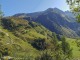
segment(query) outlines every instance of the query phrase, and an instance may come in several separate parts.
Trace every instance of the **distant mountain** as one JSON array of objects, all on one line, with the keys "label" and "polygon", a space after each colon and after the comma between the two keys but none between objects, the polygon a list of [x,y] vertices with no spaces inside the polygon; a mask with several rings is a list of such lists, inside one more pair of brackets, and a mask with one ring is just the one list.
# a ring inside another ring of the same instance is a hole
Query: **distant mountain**
[{"label": "distant mountain", "polygon": [[60,35],[64,35],[68,37],[76,37],[80,36],[78,33],[79,32],[80,24],[76,22],[76,20],[74,16],[71,12],[67,11],[63,12],[63,11],[57,8],[50,8],[44,11],[31,13],[25,14],[27,13],[21,14],[23,13],[17,14],[15,14],[14,17],[19,17],[24,16],[23,19],[27,19],[27,15],[28,16],[30,17],[30,21],[32,21],[37,22],[41,24],[53,32],[54,32]]}]

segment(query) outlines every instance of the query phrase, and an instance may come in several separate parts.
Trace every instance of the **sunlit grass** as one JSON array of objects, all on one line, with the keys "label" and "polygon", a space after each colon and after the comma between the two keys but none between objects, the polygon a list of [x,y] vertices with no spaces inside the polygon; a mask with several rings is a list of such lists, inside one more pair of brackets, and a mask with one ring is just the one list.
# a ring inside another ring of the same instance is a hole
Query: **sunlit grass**
[{"label": "sunlit grass", "polygon": [[67,41],[70,45],[73,50],[72,49],[73,55],[73,57],[76,58],[80,58],[80,47],[77,47],[76,39],[77,41],[77,39],[66,38]]}]

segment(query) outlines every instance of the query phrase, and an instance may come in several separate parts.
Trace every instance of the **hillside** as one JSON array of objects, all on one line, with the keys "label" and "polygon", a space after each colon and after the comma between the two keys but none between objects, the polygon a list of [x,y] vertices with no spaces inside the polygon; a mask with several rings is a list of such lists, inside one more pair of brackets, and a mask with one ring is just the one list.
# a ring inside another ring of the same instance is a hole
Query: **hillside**
[{"label": "hillside", "polygon": [[24,19],[29,19],[29,21],[32,21],[37,22],[41,24],[47,28],[51,31],[56,33],[56,34],[68,36],[66,37],[74,37],[72,38],[77,37],[79,37],[80,35],[79,33],[78,35],[79,31],[80,24],[76,22],[76,20],[74,16],[71,12],[67,11],[64,12],[57,8],[50,8],[44,11],[31,13],[26,13],[28,14],[25,13],[15,14],[14,17],[22,17]]},{"label": "hillside", "polygon": [[52,32],[47,29],[41,25],[37,23],[33,22],[30,22],[19,18],[9,17],[7,18],[3,18],[0,23],[0,45],[1,43],[0,47],[0,51],[4,51],[4,48],[8,48],[9,50],[9,52],[10,56],[19,58],[22,57],[26,58],[24,57],[28,58],[26,57],[31,58],[32,57],[33,58],[37,56],[38,56],[39,52],[40,52],[39,49],[42,49],[43,51],[43,48],[36,46],[36,48],[33,44],[34,42],[38,40],[43,41],[46,43],[50,44],[50,42],[52,38],[53,34],[52,36]]},{"label": "hillside", "polygon": [[0,60],[80,60],[80,0],[0,0]]}]

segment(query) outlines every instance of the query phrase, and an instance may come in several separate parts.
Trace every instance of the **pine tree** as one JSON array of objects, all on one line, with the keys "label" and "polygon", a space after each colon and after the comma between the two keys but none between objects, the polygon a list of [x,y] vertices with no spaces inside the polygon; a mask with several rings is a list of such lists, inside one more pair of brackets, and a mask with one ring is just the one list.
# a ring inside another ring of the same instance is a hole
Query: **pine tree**
[{"label": "pine tree", "polygon": [[58,44],[58,40],[55,33],[52,33],[53,37],[52,44],[54,45],[54,49],[56,52]]}]

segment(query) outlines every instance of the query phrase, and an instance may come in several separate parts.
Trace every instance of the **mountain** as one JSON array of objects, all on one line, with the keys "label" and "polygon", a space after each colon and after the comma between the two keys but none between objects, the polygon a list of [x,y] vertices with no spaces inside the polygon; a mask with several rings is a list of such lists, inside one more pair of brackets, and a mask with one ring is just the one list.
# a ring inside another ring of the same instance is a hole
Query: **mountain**
[{"label": "mountain", "polygon": [[67,11],[65,11],[65,12],[57,8],[50,8],[44,11],[39,12],[29,13],[25,14],[27,13],[21,14],[23,13],[17,14],[15,14],[14,17],[19,17],[24,16],[23,19],[27,19],[27,16],[31,18],[30,19],[29,21],[32,21],[37,22],[41,24],[47,28],[51,31],[54,32],[59,35],[64,35],[68,37],[76,37],[80,36],[78,33],[79,33],[79,30],[80,24],[76,22],[76,20],[71,12]]}]

